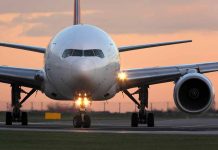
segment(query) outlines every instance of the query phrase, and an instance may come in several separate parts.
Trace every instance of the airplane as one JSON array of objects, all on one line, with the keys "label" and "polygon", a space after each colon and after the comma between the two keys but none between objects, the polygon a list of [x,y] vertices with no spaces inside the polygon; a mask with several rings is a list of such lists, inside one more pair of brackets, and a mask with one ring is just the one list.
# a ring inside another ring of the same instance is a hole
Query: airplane
[{"label": "airplane", "polygon": [[[63,100],[74,101],[78,109],[78,113],[73,119],[73,126],[76,128],[91,128],[91,119],[85,110],[91,101],[104,101],[113,98],[117,93],[122,92],[139,107],[137,113],[132,113],[131,120],[131,126],[136,128],[140,124],[145,124],[149,127],[154,127],[154,114],[148,111],[148,89],[151,85],[169,82],[175,82],[174,95],[174,100],[177,107],[182,111],[191,114],[196,114],[201,113],[209,109],[214,99],[214,90],[212,84],[208,78],[202,74],[206,73],[218,71],[218,62],[204,63],[184,65],[160,67],[120,70],[120,53],[148,48],[177,44],[193,42],[190,40],[186,40],[136,45],[131,46],[117,47],[115,43],[109,35],[101,29],[95,26],[81,23],[80,6],[80,0],[74,0],[74,24],[64,29],[54,36],[46,48],[35,46],[31,46],[4,42],[0,42],[0,46],[35,52],[43,54],[45,60],[44,68],[40,70],[34,69],[20,68],[4,66],[0,66],[0,82],[10,84],[11,86],[11,100],[12,112],[6,112],[5,124],[10,126],[14,122],[21,122],[22,125],[28,125],[28,117],[27,112],[20,111],[22,106],[32,94],[39,90],[48,97],[55,100]],[[31,88],[30,92],[25,92],[22,88],[25,87]],[[137,89],[133,94],[128,91],[133,88]],[[21,93],[26,93],[25,97],[21,99]],[[133,96],[138,95],[138,100]]]}]

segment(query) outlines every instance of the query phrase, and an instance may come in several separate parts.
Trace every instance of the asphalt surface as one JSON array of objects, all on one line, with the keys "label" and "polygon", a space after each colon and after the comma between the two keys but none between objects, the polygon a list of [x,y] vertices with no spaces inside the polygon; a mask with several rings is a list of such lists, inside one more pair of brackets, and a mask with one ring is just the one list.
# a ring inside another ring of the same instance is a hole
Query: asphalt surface
[{"label": "asphalt surface", "polygon": [[34,131],[39,132],[37,131],[44,132],[67,132],[74,133],[72,132],[91,133],[106,133],[129,134],[179,134],[202,135],[218,135],[218,118],[212,119],[199,118],[197,119],[178,119],[168,120],[156,121],[155,123],[155,127],[153,128],[149,128],[145,125],[139,125],[139,127],[135,128],[130,127],[130,121],[128,120],[94,120],[92,123],[92,127],[88,129],[83,128],[79,129],[77,129],[73,128],[72,123],[71,121],[66,121],[38,122],[32,123],[34,122],[30,122],[28,126],[23,126],[19,124],[21,123],[15,123],[11,126],[6,126],[4,122],[0,122],[0,131],[4,130],[9,131]]}]

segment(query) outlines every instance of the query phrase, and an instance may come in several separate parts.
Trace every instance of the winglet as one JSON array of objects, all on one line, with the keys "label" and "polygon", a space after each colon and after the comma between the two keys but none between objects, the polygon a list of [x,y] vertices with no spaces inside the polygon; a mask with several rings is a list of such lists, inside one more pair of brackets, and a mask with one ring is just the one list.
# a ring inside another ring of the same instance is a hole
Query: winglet
[{"label": "winglet", "polygon": [[80,0],[74,0],[74,25],[80,24]]}]

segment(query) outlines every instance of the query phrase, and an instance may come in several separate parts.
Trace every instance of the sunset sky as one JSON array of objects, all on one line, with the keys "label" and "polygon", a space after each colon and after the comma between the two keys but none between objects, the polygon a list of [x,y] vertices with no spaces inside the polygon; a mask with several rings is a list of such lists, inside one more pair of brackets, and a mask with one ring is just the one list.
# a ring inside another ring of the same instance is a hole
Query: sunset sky
[{"label": "sunset sky", "polygon": [[[122,69],[172,65],[218,61],[218,4],[213,0],[130,0],[81,0],[82,18],[82,23],[95,25],[101,28],[110,34],[118,46],[122,46],[158,42],[181,40],[187,40],[192,39],[194,43],[178,45],[154,48],[123,53],[121,55],[121,63]],[[45,0],[41,1],[31,0],[21,0],[17,1],[11,0],[0,1],[0,41],[19,43],[30,45],[34,45],[46,47],[53,36],[62,29],[73,24],[73,0]],[[43,55],[31,52],[6,48],[1,48],[0,53],[0,65],[4,65],[28,68],[43,68]],[[149,98],[151,102],[173,102],[173,83],[151,86],[149,90]],[[10,86],[6,84],[0,84],[0,101],[3,105],[0,104],[0,109],[4,108],[6,102],[10,102]],[[49,103],[54,101],[47,98],[39,92],[37,96],[32,96],[30,100],[37,103],[44,102]],[[126,96],[123,98],[122,94],[118,94],[111,102],[123,102],[127,107],[127,103],[130,107],[132,103]],[[207,75],[213,83],[216,93],[218,93],[218,73],[212,73]],[[122,109],[127,111],[128,107]]]}]

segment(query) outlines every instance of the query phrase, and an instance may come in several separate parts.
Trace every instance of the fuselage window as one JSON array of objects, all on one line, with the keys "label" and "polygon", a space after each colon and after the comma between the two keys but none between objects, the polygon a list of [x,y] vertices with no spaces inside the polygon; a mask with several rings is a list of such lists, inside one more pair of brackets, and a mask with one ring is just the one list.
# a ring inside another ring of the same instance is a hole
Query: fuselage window
[{"label": "fuselage window", "polygon": [[87,57],[91,56],[95,56],[94,52],[92,51],[94,50],[85,50],[84,52],[84,56]]}]

